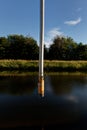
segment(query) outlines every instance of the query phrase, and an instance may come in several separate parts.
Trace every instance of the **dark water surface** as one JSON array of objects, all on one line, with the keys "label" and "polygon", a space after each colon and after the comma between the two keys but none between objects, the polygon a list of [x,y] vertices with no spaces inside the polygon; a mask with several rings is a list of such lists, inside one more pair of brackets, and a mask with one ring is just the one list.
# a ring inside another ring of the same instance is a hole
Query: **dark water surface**
[{"label": "dark water surface", "polygon": [[65,129],[73,130],[82,129],[87,129],[87,75],[75,75],[77,74],[71,75],[57,75],[59,74],[51,75],[45,75],[45,93],[44,97],[41,97],[38,93],[37,83],[38,81],[38,75],[36,74],[37,75],[19,76],[0,76],[0,128],[22,128],[31,130],[32,129],[44,130],[53,129]]}]

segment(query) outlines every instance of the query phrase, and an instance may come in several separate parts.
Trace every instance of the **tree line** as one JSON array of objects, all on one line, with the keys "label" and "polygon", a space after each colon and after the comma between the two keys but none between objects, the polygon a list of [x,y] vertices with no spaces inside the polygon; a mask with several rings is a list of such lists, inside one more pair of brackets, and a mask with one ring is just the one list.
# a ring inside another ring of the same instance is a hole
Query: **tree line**
[{"label": "tree line", "polygon": [[0,37],[0,59],[24,59],[29,60],[27,59],[32,60],[37,60],[38,58],[39,52],[39,48],[37,44],[36,40],[35,40],[31,37],[25,37],[22,35],[10,35],[6,37]]},{"label": "tree line", "polygon": [[[36,40],[34,38],[26,36],[20,35],[9,35],[6,37],[0,37],[0,59],[17,59],[34,60],[38,60],[39,58],[39,47]],[[45,44],[44,47],[44,59],[51,60],[87,60],[87,45],[82,43],[77,43],[70,37],[64,37],[56,36],[53,40],[52,44],[51,44],[48,49]]]},{"label": "tree line", "polygon": [[62,37],[56,36],[53,41],[53,42],[49,48],[49,52],[48,56],[49,54],[49,59],[53,60],[51,59],[58,60],[87,60],[87,44],[80,43],[76,43],[71,37]]}]

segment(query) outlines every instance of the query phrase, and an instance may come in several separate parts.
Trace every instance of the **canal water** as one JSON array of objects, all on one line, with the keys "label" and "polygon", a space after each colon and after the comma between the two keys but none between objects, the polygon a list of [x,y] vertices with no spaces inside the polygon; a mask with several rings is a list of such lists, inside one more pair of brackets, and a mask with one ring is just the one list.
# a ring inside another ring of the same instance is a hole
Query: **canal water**
[{"label": "canal water", "polygon": [[45,90],[44,97],[40,97],[42,96],[38,94],[38,75],[36,74],[29,74],[31,75],[23,76],[0,76],[0,128],[22,128],[31,130],[36,129],[40,130],[57,129],[70,129],[76,130],[79,129],[87,129],[87,79],[87,75],[85,74],[45,74]]}]

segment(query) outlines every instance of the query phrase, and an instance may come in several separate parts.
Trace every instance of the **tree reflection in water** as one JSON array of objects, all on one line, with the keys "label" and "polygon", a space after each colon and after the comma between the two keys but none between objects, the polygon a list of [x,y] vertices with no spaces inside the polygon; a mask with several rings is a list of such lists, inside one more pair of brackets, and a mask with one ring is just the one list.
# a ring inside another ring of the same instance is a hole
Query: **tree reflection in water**
[{"label": "tree reflection in water", "polygon": [[54,94],[55,93],[57,95],[70,94],[68,93],[73,92],[71,91],[77,87],[80,88],[84,89],[83,88],[83,86],[84,88],[87,83],[87,81],[84,77],[84,76],[79,75],[81,76],[73,75],[61,75],[63,76],[57,75],[51,75],[49,79],[50,80],[51,88]]},{"label": "tree reflection in water", "polygon": [[14,95],[24,95],[29,94],[29,95],[33,93],[37,85],[37,80],[36,76],[10,76],[12,77],[6,76],[7,77],[3,76],[3,78],[1,75],[0,80],[0,93],[6,93]]}]

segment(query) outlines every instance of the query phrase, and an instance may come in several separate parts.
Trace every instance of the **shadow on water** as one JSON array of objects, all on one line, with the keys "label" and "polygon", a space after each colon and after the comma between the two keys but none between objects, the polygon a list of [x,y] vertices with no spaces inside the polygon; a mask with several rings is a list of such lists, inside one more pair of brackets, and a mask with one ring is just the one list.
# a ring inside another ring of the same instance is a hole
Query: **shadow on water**
[{"label": "shadow on water", "polygon": [[30,75],[26,76],[1,76],[0,79],[0,128],[12,128],[16,129],[21,128],[33,130],[38,129],[42,130],[55,129],[70,129],[76,130],[79,129],[87,129],[86,122],[87,124],[87,78],[86,76],[78,75],[80,76],[75,75],[71,76],[65,75],[46,75],[45,78],[45,93],[44,97],[41,97],[38,93],[37,82],[38,84],[38,76],[36,75]]}]

